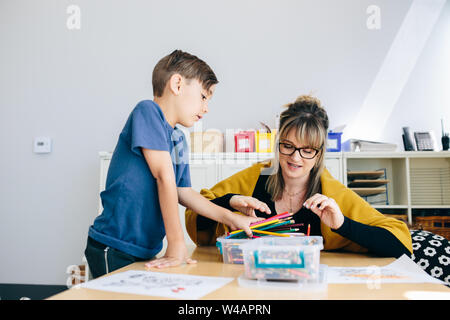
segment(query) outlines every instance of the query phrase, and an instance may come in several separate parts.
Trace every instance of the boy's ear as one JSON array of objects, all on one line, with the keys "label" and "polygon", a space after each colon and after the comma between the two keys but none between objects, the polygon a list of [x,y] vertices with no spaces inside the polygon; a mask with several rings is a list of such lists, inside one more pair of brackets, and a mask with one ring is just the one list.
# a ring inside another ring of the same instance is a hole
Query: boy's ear
[{"label": "boy's ear", "polygon": [[177,74],[174,74],[170,77],[168,85],[169,85],[169,89],[174,95],[178,95],[180,93],[181,89],[182,77],[181,75],[176,73]]}]

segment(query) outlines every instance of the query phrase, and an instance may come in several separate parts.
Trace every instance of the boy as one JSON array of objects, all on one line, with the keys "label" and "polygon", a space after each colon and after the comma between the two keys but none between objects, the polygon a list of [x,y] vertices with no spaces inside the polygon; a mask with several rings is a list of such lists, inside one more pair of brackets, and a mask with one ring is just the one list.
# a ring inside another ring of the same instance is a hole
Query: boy
[{"label": "boy", "polygon": [[251,237],[250,223],[260,220],[259,218],[236,214],[209,201],[191,188],[187,146],[182,131],[175,127],[177,123],[189,128],[208,111],[208,103],[218,82],[214,73],[206,63],[195,56],[180,50],[176,50],[158,62],[153,71],[152,80],[154,99],[141,101],[131,113],[121,133],[112,157],[107,177],[105,190],[100,194],[104,210],[95,220],[89,231],[85,255],[94,278],[137,261],[151,260],[161,249],[163,238],[167,236],[167,248],[164,257],[147,262],[146,267],[162,267],[175,266],[185,262],[196,263],[188,256],[178,212],[178,203],[195,211],[206,217],[229,225],[231,229],[243,229]]}]

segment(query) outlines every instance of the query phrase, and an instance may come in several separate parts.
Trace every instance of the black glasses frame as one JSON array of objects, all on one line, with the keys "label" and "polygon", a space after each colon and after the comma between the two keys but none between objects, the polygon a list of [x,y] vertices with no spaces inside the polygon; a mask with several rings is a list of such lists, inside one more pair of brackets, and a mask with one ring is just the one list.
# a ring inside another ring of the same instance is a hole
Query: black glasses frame
[{"label": "black glasses frame", "polygon": [[[301,157],[308,160],[313,159],[318,155],[321,150],[322,149],[318,149],[309,147],[296,148],[294,145],[293,148],[294,150],[290,153],[283,153],[281,150],[281,145],[285,145],[289,143],[280,142],[278,145],[279,152],[284,155],[291,156],[297,151],[299,151],[300,158]],[[311,157],[307,157],[303,155],[302,154],[302,150],[304,150],[305,149],[311,149],[315,151],[315,154]]]}]

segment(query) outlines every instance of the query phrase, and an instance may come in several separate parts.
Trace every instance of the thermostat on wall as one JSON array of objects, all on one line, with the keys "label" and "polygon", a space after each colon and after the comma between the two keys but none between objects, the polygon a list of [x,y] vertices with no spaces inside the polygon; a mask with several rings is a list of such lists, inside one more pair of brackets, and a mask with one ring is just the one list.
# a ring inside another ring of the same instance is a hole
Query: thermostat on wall
[{"label": "thermostat on wall", "polygon": [[51,149],[52,141],[50,137],[37,137],[34,139],[33,148],[34,153],[50,153],[51,151]]}]

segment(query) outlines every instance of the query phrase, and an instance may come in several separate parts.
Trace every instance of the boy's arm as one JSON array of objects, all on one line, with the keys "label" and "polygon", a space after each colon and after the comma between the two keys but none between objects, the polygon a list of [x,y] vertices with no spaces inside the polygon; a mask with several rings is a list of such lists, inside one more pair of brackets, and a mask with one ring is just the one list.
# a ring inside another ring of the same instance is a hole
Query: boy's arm
[{"label": "boy's arm", "polygon": [[[211,200],[216,199],[230,193],[246,196],[252,196],[256,184],[260,176],[262,170],[269,167],[270,163],[257,163],[219,182],[210,189],[202,189],[199,194],[208,201],[212,202]],[[225,225],[220,223],[213,225],[206,229],[198,229],[197,221],[199,216],[198,212],[188,207],[185,212],[186,229],[191,239],[198,245],[214,245],[216,242],[216,238],[222,235],[226,232]]]},{"label": "boy's arm", "polygon": [[219,206],[208,200],[199,193],[191,188],[184,187],[186,188],[177,188],[179,203],[197,213],[208,218],[227,225],[233,230],[240,229],[244,230],[249,237],[253,235],[249,226],[249,224],[263,219],[255,216],[247,216],[234,213],[227,209]]},{"label": "boy's arm", "polygon": [[187,251],[184,240],[183,231],[178,212],[178,198],[172,162],[169,152],[165,151],[153,150],[142,148],[142,152],[153,176],[156,179],[159,199],[168,244],[166,252],[163,258],[153,260],[147,265],[150,267],[162,267],[179,265],[185,261],[189,263],[196,262],[188,258]]}]

